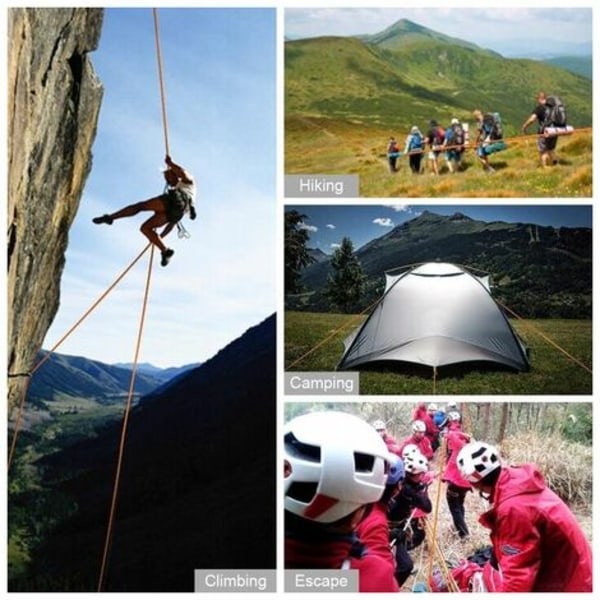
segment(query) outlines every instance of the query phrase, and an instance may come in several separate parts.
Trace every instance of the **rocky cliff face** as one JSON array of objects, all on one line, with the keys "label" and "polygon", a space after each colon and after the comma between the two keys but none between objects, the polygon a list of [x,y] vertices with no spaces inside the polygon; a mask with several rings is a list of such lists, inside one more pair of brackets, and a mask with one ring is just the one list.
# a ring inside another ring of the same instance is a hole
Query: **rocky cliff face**
[{"label": "rocky cliff face", "polygon": [[91,153],[103,91],[88,56],[98,45],[103,17],[103,9],[69,8],[13,8],[8,10],[8,204],[7,208],[8,250],[7,298],[8,308],[8,407],[10,412],[19,400],[26,378],[20,375],[30,371],[59,305],[59,288],[69,230],[77,211],[84,185],[91,168]]}]

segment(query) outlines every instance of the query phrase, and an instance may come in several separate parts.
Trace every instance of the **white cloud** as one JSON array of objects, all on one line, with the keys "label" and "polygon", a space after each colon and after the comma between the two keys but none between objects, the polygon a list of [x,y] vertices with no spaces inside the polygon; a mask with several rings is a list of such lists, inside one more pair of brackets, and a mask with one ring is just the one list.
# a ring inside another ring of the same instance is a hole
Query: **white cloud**
[{"label": "white cloud", "polygon": [[396,212],[404,212],[411,213],[412,211],[411,206],[409,205],[393,205],[389,207]]},{"label": "white cloud", "polygon": [[327,223],[326,228],[331,229],[331,230],[336,229],[336,226],[332,224],[328,224]]},{"label": "white cloud", "polygon": [[337,243],[334,243],[330,244],[330,246],[332,249],[337,249],[341,247],[341,244]]},{"label": "white cloud", "polygon": [[389,218],[375,218],[372,223],[379,225],[383,227],[392,227],[394,226],[394,222]]},{"label": "white cloud", "polygon": [[301,229],[312,232],[316,232],[318,231],[318,227],[304,223],[300,223],[298,226],[299,229]]}]

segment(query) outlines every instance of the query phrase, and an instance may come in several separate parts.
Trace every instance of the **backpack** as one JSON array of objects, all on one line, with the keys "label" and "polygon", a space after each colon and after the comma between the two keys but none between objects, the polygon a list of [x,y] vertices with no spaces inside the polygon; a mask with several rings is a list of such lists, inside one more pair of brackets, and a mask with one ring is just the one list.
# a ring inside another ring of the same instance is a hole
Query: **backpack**
[{"label": "backpack", "polygon": [[437,126],[432,129],[432,135],[431,144],[436,146],[443,145],[445,138],[445,131],[442,126]]},{"label": "backpack", "polygon": [[567,123],[566,109],[561,99],[556,96],[548,96],[545,103],[545,112],[544,127],[549,126],[564,127]]},{"label": "backpack", "polygon": [[503,135],[501,119],[499,113],[495,112],[496,113],[486,113],[483,118],[482,127],[484,134],[485,132],[486,137],[489,136],[491,140],[497,140],[502,139]]},{"label": "backpack", "polygon": [[450,135],[448,139],[448,145],[453,146],[462,146],[465,142],[465,133],[461,125],[457,123],[451,126]]},{"label": "backpack", "polygon": [[422,150],[424,146],[424,141],[422,135],[417,133],[411,135],[409,142],[408,149],[409,152],[418,150]]}]

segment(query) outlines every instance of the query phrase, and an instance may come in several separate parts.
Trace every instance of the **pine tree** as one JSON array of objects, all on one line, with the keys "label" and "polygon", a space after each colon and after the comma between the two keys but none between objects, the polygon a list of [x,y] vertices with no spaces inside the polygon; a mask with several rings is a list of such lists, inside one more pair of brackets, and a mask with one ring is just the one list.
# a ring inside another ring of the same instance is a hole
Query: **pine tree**
[{"label": "pine tree", "polygon": [[299,293],[301,290],[300,280],[302,272],[307,266],[314,262],[314,258],[309,255],[306,247],[309,237],[307,230],[302,227],[307,215],[299,214],[296,210],[292,210],[285,213],[285,294]]},{"label": "pine tree", "polygon": [[343,312],[350,312],[356,308],[364,293],[365,289],[366,276],[359,261],[354,254],[353,243],[349,238],[345,237],[331,259],[331,265],[334,270],[333,274],[328,276],[326,295],[333,304]]}]

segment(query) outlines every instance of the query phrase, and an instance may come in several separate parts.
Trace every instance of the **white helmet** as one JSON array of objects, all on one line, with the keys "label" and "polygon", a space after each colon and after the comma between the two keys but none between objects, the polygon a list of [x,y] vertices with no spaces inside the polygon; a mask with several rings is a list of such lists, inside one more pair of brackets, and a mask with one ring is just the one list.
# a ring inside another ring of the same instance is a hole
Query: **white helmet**
[{"label": "white helmet", "polygon": [[451,401],[448,401],[447,406],[448,409],[455,408],[458,406],[457,401],[453,400],[449,400]]},{"label": "white helmet", "polygon": [[284,455],[285,461],[284,482],[285,510],[304,518],[321,523],[332,523],[350,514],[360,506],[378,501],[385,488],[390,455],[383,440],[370,424],[351,414],[332,411],[305,414],[293,419],[284,427]]},{"label": "white helmet", "polygon": [[476,483],[497,469],[501,467],[500,455],[497,449],[493,446],[484,442],[475,441],[468,444],[463,447],[458,454],[457,459],[457,465],[464,479],[472,483]]},{"label": "white helmet", "polygon": [[437,404],[432,402],[428,404],[427,409],[429,411],[437,411],[438,409],[438,408]]},{"label": "white helmet", "polygon": [[421,452],[417,451],[410,454],[404,458],[405,471],[410,474],[418,474],[427,472],[428,468],[428,462],[425,456]]},{"label": "white helmet", "polygon": [[377,420],[373,422],[373,428],[377,431],[385,430],[386,429],[386,425],[384,421],[380,420]]},{"label": "white helmet", "polygon": [[415,432],[421,432],[425,433],[426,431],[426,426],[424,422],[420,420],[414,420],[412,424],[412,431]]},{"label": "white helmet", "polygon": [[447,416],[447,417],[449,421],[460,422],[461,420],[461,416],[459,412],[455,411],[450,411]]},{"label": "white helmet", "polygon": [[403,459],[410,455],[414,453],[418,453],[420,452],[418,446],[414,444],[407,444],[402,450],[402,457]]}]

